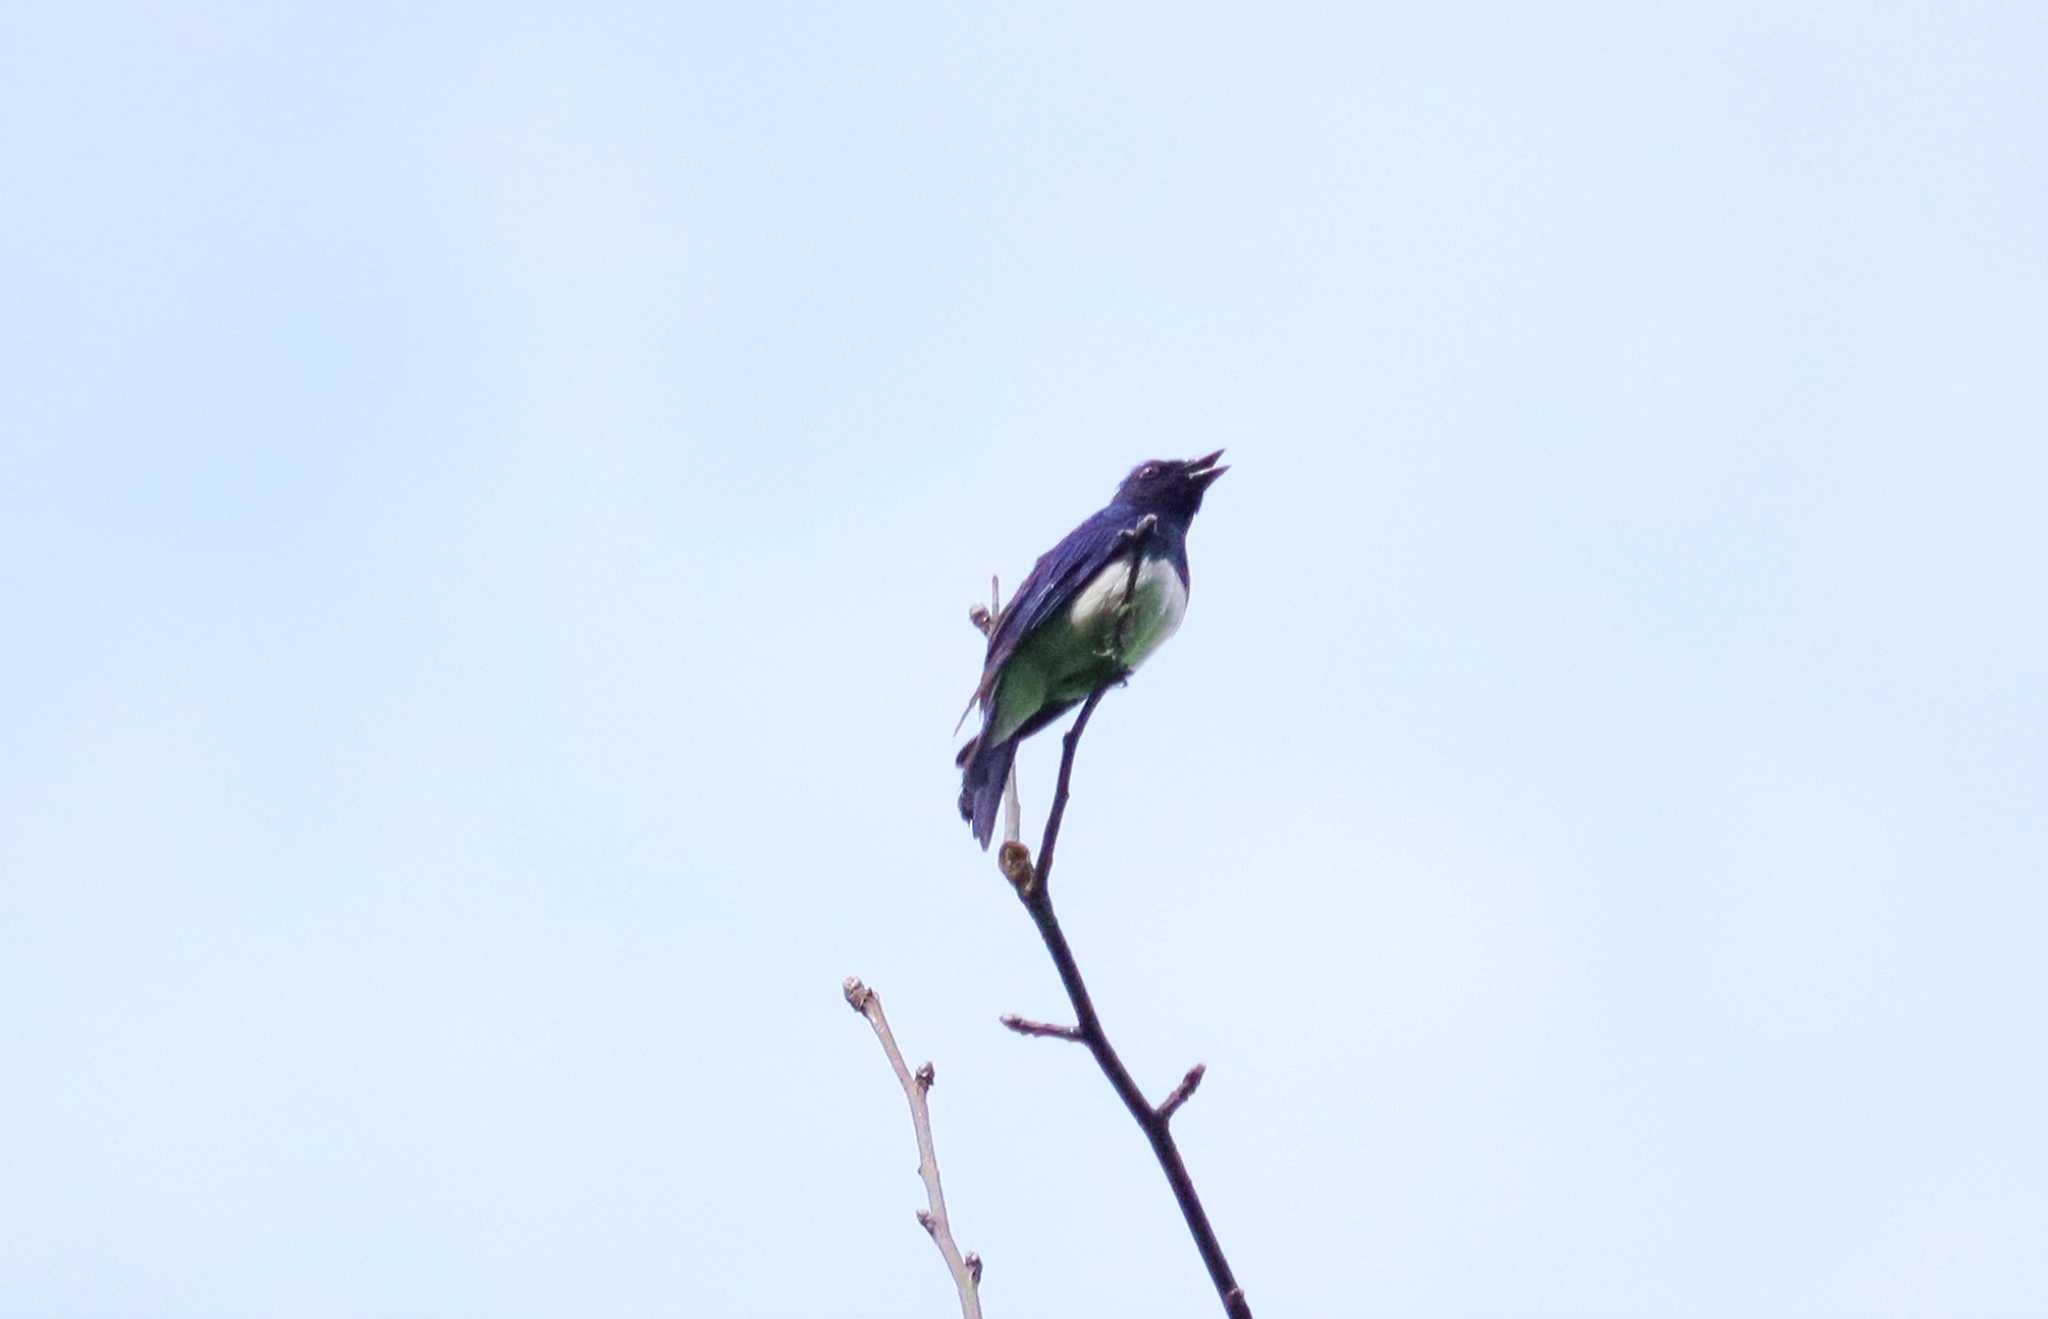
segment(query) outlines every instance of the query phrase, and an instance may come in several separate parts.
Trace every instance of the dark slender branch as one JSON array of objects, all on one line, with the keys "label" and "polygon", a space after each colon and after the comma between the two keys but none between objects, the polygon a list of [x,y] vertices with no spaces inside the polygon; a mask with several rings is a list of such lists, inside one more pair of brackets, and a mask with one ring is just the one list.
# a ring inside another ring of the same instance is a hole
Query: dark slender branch
[{"label": "dark slender branch", "polygon": [[1121,1100],[1145,1134],[1169,1182],[1189,1230],[1230,1319],[1251,1319],[1251,1310],[1227,1262],[1170,1130],[1171,1119],[1193,1094],[1205,1070],[1200,1064],[1191,1069],[1165,1101],[1155,1107],[1148,1101],[1109,1040],[1052,905],[1049,883],[1059,834],[1070,795],[1072,771],[1080,738],[1098,703],[1120,677],[1093,689],[1065,737],[1056,788],[1035,868],[1025,852],[1017,866],[1015,857],[1005,857],[1004,866],[1053,960],[1076,1015],[1076,1027],[1048,1027],[1009,1016],[1003,1023],[1021,1033],[1070,1039],[1085,1045]]},{"label": "dark slender branch", "polygon": [[[1075,721],[1062,738],[1062,759],[1037,861],[1023,895],[1028,899],[1048,891],[1059,833],[1069,801],[1072,769],[1079,740],[1098,705],[1113,683],[1106,683],[1095,688],[1085,700]],[[1076,1005],[1077,1011],[1083,1010],[1085,991]]]}]

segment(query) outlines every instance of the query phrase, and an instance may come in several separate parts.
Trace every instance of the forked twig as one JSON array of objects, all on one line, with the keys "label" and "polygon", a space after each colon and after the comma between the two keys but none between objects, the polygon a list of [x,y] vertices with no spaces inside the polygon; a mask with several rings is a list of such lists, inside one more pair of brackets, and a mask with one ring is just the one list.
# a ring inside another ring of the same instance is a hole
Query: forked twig
[{"label": "forked twig", "polygon": [[842,986],[848,1004],[869,1020],[903,1089],[910,1107],[919,1153],[918,1172],[926,1187],[929,1207],[916,1213],[919,1222],[936,1243],[957,1285],[963,1319],[981,1319],[978,1286],[982,1273],[981,1257],[971,1251],[963,1256],[952,1235],[943,1194],[930,1124],[928,1093],[936,1077],[931,1063],[925,1063],[913,1075],[904,1061],[882,1009],[879,994],[851,976]]}]

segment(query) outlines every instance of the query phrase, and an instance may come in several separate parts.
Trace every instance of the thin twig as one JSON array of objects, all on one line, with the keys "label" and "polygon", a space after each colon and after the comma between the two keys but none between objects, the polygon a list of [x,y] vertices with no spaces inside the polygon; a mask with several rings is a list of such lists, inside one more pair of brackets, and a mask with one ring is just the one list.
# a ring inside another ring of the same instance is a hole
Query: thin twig
[{"label": "thin twig", "polygon": [[[1206,1072],[1202,1064],[1195,1065],[1159,1105],[1153,1106],[1146,1098],[1108,1038],[1051,902],[1050,881],[1057,843],[1070,795],[1072,773],[1080,738],[1105,693],[1129,677],[1126,670],[1092,689],[1062,741],[1062,758],[1036,866],[1021,843],[1005,844],[998,862],[1014,886],[1054,962],[1075,1013],[1077,1025],[1069,1027],[1005,1016],[1002,1024],[1020,1034],[1065,1039],[1084,1044],[1152,1146],[1229,1319],[1251,1319],[1250,1307],[1228,1264],[1171,1132],[1171,1119],[1192,1096]],[[1144,544],[1156,527],[1156,519],[1146,518],[1129,531],[1131,565],[1113,639],[1114,655],[1120,662],[1124,652],[1126,620],[1131,612]]]},{"label": "thin twig", "polygon": [[1158,1115],[1162,1121],[1169,1120],[1176,1111],[1190,1099],[1206,1074],[1206,1064],[1197,1063],[1189,1069],[1181,1081],[1158,1106]]},{"label": "thin twig", "polygon": [[858,978],[848,977],[843,986],[847,1002],[870,1022],[909,1102],[919,1153],[918,1171],[927,1189],[929,1208],[917,1211],[917,1219],[936,1243],[954,1279],[959,1294],[963,1319],[981,1319],[978,1288],[983,1266],[978,1255],[970,1252],[963,1256],[953,1238],[945,1204],[931,1130],[927,1095],[936,1077],[931,1063],[925,1062],[914,1075],[907,1066],[895,1042],[877,992],[864,985]]},{"label": "thin twig", "polygon": [[1027,1036],[1058,1038],[1077,1042],[1081,1040],[1080,1032],[1075,1027],[1027,1019],[1016,1014],[1006,1014],[999,1019],[1002,1025],[1016,1033]]}]

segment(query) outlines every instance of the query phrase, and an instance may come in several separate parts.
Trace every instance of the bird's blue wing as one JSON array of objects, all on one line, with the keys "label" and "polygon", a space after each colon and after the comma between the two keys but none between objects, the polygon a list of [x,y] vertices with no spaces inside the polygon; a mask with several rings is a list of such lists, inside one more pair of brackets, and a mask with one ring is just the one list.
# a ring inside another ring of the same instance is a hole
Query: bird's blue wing
[{"label": "bird's blue wing", "polygon": [[1111,506],[1088,518],[1039,559],[1003,611],[991,632],[983,675],[974,698],[986,702],[1005,663],[1029,634],[1058,613],[1091,578],[1112,560],[1123,546],[1120,537],[1133,519],[1127,511]]},{"label": "bird's blue wing", "polygon": [[993,718],[995,693],[1008,662],[1031,634],[1057,617],[1078,592],[1123,549],[1122,533],[1132,518],[1113,505],[1083,522],[1037,561],[991,629],[983,675],[967,706],[970,713],[978,703],[984,714],[983,730],[962,747],[956,762],[963,768],[962,815],[973,823],[976,838],[986,847],[992,837],[997,807],[1018,739],[1072,702],[1056,702],[1040,709],[1001,743],[983,746]]}]

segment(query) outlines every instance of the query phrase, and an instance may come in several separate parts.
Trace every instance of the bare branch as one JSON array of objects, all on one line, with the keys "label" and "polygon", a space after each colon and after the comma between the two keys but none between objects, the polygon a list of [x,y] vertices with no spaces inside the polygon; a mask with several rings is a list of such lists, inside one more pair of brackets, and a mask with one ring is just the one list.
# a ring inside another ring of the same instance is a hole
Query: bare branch
[{"label": "bare branch", "polygon": [[1041,1022],[1021,1017],[1015,1014],[1006,1014],[998,1020],[1007,1028],[1021,1035],[1062,1039],[1081,1043],[1082,1037],[1080,1031],[1075,1027]]},{"label": "bare branch", "polygon": [[917,1211],[917,1219],[935,1241],[954,1279],[959,1294],[963,1319],[981,1319],[978,1289],[982,1269],[979,1256],[971,1253],[963,1258],[950,1230],[930,1125],[928,1093],[936,1077],[931,1063],[926,1062],[913,1075],[903,1060],[885,1016],[878,993],[850,976],[843,985],[846,1001],[871,1024],[908,1099],[919,1152],[918,1172],[925,1184],[930,1208]]}]

